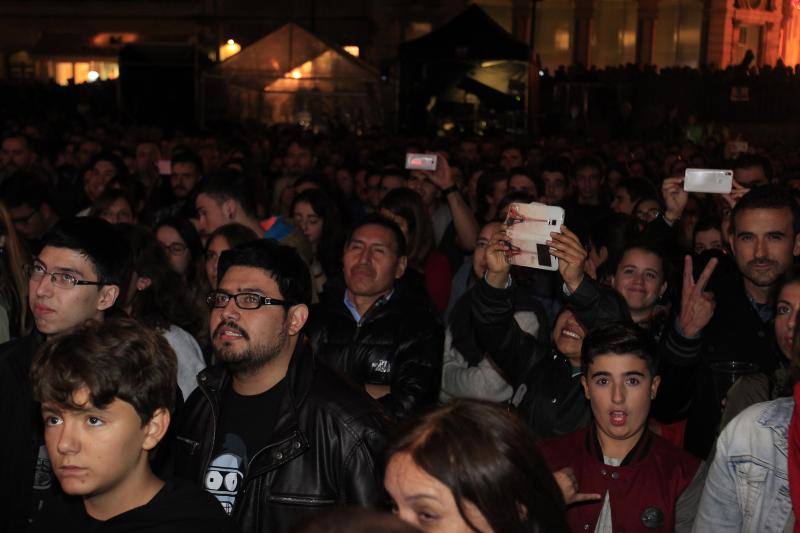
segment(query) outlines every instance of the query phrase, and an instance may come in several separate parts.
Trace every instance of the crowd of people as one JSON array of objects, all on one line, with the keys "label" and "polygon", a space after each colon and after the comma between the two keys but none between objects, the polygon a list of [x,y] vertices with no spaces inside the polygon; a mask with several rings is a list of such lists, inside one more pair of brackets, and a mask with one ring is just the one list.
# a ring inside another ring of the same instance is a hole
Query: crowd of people
[{"label": "crowd of people", "polygon": [[[733,145],[711,138],[665,142],[616,141],[592,145],[558,136],[531,140],[496,137],[423,139],[376,135],[332,137],[284,127],[199,132],[117,128],[107,124],[60,132],[39,123],[7,122],[0,146],[0,413],[7,429],[0,438],[0,531],[239,531],[243,532],[426,531],[435,532],[790,531],[800,508],[799,342],[795,328],[800,307],[800,150]],[[511,205],[532,202],[563,208],[564,224],[545,243],[557,270],[512,267],[507,218]],[[735,181],[729,194],[686,193],[683,186],[686,168],[732,169]],[[436,170],[405,170],[405,153],[436,153]]]}]

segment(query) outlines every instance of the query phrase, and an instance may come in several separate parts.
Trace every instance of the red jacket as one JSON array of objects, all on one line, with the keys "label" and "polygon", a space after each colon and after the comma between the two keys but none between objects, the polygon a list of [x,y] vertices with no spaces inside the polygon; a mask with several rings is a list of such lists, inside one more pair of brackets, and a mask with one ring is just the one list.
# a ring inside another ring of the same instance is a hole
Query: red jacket
[{"label": "red jacket", "polygon": [[614,532],[653,531],[673,532],[675,524],[675,506],[678,499],[691,482],[700,466],[700,460],[647,430],[619,467],[604,465],[602,451],[596,436],[595,424],[591,424],[588,428],[541,442],[540,449],[553,472],[569,466],[574,470],[581,493],[597,493],[604,497],[600,500],[572,505],[567,509],[567,519],[572,531],[594,532],[603,504],[605,493],[609,493]]}]

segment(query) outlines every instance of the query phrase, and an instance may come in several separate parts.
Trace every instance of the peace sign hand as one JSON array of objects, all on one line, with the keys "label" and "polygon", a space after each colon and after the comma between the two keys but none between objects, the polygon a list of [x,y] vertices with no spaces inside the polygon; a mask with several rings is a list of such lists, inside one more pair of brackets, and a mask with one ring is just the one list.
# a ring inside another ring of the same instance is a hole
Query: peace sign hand
[{"label": "peace sign hand", "polygon": [[704,290],[718,262],[717,258],[711,258],[695,283],[693,276],[693,264],[691,256],[686,255],[684,265],[681,312],[679,316],[678,323],[682,334],[687,337],[695,337],[708,324],[712,317],[715,309],[715,303],[713,294]]}]

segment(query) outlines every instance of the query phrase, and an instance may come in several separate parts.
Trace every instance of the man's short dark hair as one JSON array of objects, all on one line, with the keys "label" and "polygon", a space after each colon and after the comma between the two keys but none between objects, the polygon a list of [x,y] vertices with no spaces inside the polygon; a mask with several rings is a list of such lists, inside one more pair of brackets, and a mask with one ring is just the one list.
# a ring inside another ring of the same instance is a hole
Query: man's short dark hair
[{"label": "man's short dark hair", "polygon": [[213,198],[219,203],[229,200],[235,201],[242,209],[246,216],[256,218],[256,207],[254,198],[249,189],[247,182],[246,177],[238,173],[232,172],[224,172],[206,178],[198,185],[198,194],[205,194]]},{"label": "man's short dark hair", "polygon": [[580,159],[575,163],[574,168],[574,172],[577,176],[577,172],[585,168],[593,168],[597,170],[602,180],[604,169],[604,165],[602,161],[598,158],[593,156],[587,156]]},{"label": "man's short dark hair", "polygon": [[370,225],[376,225],[384,228],[390,231],[394,238],[396,245],[396,254],[401,257],[407,255],[407,243],[400,227],[393,221],[376,213],[374,213],[366,216],[353,226],[351,230],[348,234],[345,242],[345,246],[349,245],[356,231],[363,227]]},{"label": "man's short dark hair", "polygon": [[310,305],[311,301],[311,286],[309,269],[306,264],[301,258],[295,248],[280,244],[272,239],[259,239],[235,247],[225,251],[220,256],[218,266],[218,281],[221,281],[228,269],[237,266],[252,267],[267,271],[278,286],[281,298],[291,305],[301,304]]},{"label": "man's short dark hair", "polygon": [[171,165],[174,169],[175,164],[189,164],[193,165],[198,176],[203,174],[203,164],[201,159],[193,152],[187,149],[185,150],[181,150],[174,153],[171,159]]},{"label": "man's short dark hair", "polygon": [[645,361],[652,377],[657,374],[658,364],[656,348],[653,338],[649,332],[631,322],[625,321],[607,323],[592,329],[585,338],[582,346],[581,363],[582,375],[587,376],[589,367],[596,357],[607,355],[633,355]]},{"label": "man's short dark hair", "polygon": [[632,202],[635,203],[639,200],[644,199],[653,199],[658,200],[658,194],[656,189],[650,181],[642,178],[624,178],[618,185],[619,188],[624,188],[628,193]]},{"label": "man's short dark hair", "polygon": [[35,399],[40,402],[51,402],[72,409],[79,409],[84,406],[74,404],[73,394],[85,386],[89,392],[89,400],[93,406],[102,409],[118,398],[134,407],[143,424],[147,423],[158,409],[163,408],[173,412],[177,393],[177,359],[175,353],[162,335],[131,318],[109,318],[103,322],[88,321],[73,331],[52,337],[37,353],[31,367],[31,380]]},{"label": "man's short dark hair", "polygon": [[540,167],[540,172],[560,173],[568,183],[572,176],[572,166],[570,161],[568,158],[561,156],[551,156],[546,158],[545,158]]},{"label": "man's short dark hair", "polygon": [[101,161],[105,161],[111,164],[116,169],[116,177],[120,179],[126,179],[128,176],[128,171],[123,161],[119,156],[112,152],[107,151],[99,154],[93,157],[90,164],[90,168],[94,168],[97,163]]},{"label": "man's short dark hair", "polygon": [[754,209],[788,209],[791,213],[793,218],[792,223],[794,235],[800,234],[800,208],[789,190],[783,187],[772,185],[764,185],[764,186],[753,188],[738,201],[734,207],[731,214],[731,233],[736,236],[736,219],[739,213],[745,210]]},{"label": "man's short dark hair", "polygon": [[771,181],[773,177],[773,168],[771,163],[768,158],[759,154],[741,153],[734,162],[733,167],[734,170],[739,169],[744,169],[756,167],[759,167],[763,170],[764,174],[768,181]]},{"label": "man's short dark hair", "polygon": [[126,287],[131,264],[130,252],[127,244],[118,231],[113,225],[102,219],[90,217],[74,217],[60,221],[43,236],[42,243],[42,248],[49,246],[57,248],[69,249],[79,253],[91,262],[100,282],[106,285],[116,285],[122,290]]}]

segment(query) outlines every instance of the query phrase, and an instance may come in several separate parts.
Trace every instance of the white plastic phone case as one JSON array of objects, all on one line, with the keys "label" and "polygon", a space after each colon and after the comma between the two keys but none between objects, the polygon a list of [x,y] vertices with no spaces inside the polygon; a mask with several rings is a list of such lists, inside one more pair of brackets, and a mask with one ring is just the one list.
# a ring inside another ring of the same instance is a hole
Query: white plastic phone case
[{"label": "white plastic phone case", "polygon": [[550,254],[547,242],[550,238],[550,232],[560,232],[564,219],[564,210],[560,207],[547,205],[533,202],[529,204],[514,203],[510,205],[505,223],[509,226],[507,232],[511,249],[509,256],[509,262],[513,265],[554,271],[558,269],[558,259]]},{"label": "white plastic phone case", "polygon": [[732,189],[733,175],[733,170],[707,169],[696,169],[690,168],[685,170],[684,183],[684,190],[690,192],[696,192],[722,194],[730,193]]}]

